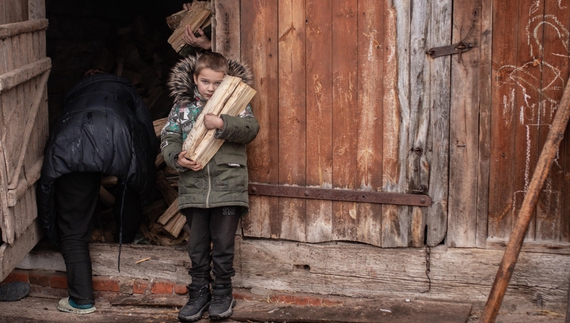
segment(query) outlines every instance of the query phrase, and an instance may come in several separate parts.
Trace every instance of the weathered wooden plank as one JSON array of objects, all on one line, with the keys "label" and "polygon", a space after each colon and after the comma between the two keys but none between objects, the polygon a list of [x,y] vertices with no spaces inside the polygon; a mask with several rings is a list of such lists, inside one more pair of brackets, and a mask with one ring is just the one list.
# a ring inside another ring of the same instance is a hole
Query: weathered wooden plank
[{"label": "weathered wooden plank", "polygon": [[228,58],[238,60],[240,59],[241,34],[240,29],[241,20],[240,15],[240,5],[239,1],[225,0],[214,0],[213,5],[216,19],[215,28],[215,33],[213,33],[213,50],[222,54]]},{"label": "weathered wooden plank", "polygon": [[[333,162],[332,145],[332,79],[332,10],[333,0],[309,0],[306,5],[307,11],[307,39],[311,39],[307,44],[307,71],[306,75],[307,93],[307,144],[307,156],[306,185],[311,186],[317,186],[325,188],[332,188],[332,166]],[[332,240],[332,201],[306,201],[307,242],[319,242]]]},{"label": "weathered wooden plank", "polygon": [[[358,135],[358,118],[359,112],[357,107],[358,83],[358,58],[357,46],[360,33],[354,34],[358,26],[358,1],[354,0],[333,1],[332,44],[334,49],[333,54],[333,98],[332,113],[334,117],[332,125],[333,159],[332,175],[334,188],[349,189],[353,190],[359,187],[354,176],[357,172],[356,151]],[[333,202],[333,215],[332,222],[334,239],[356,241],[357,237],[357,210],[356,203],[346,202]]]},{"label": "weathered wooden plank", "polygon": [[[254,81],[253,88],[264,95],[258,95],[253,98],[252,103],[253,112],[260,125],[260,130],[256,139],[248,145],[248,160],[249,178],[251,182],[278,184],[278,175],[279,152],[277,148],[279,144],[278,130],[279,110],[278,48],[278,34],[277,1],[268,1],[241,0],[241,6],[242,18],[248,22],[241,26],[241,36],[244,45],[241,49],[242,61],[250,66],[254,75]],[[242,225],[246,236],[279,238],[281,230],[278,206],[278,198],[256,197],[251,196],[250,201],[250,214],[243,218]]]},{"label": "weathered wooden plank", "polygon": [[[488,250],[439,246],[431,249],[431,270],[432,288],[429,293],[421,293],[427,290],[427,278],[425,274],[425,252],[420,249],[409,248],[403,249],[380,248],[367,245],[343,242],[315,244],[255,239],[243,239],[237,235],[236,240],[235,276],[233,282],[236,288],[269,289],[267,290],[371,298],[385,296],[401,299],[446,300],[467,300],[474,304],[484,302],[492,284],[497,264],[503,255],[503,250]],[[187,271],[189,264],[187,252],[179,248],[142,245],[123,245],[121,256],[121,271],[117,272],[117,244],[90,243],[90,250],[93,261],[93,274],[97,276],[109,276],[142,279],[164,280],[187,283],[189,278]],[[545,308],[566,306],[567,275],[554,273],[570,273],[570,261],[567,254],[542,253],[537,250],[522,252],[504,302],[505,306],[516,306],[535,305],[539,294]],[[19,264],[17,268],[65,271],[65,266],[61,255],[58,251],[36,248]],[[135,264],[139,260],[150,256],[151,260]],[[345,265],[350,258],[350,266]]]},{"label": "weathered wooden plank", "polygon": [[[287,184],[306,185],[305,173],[306,169],[306,124],[305,67],[305,0],[287,0],[278,2],[279,19],[279,103],[279,122],[278,126],[279,132],[279,184],[283,185]],[[299,199],[279,198],[279,215],[281,223],[281,238],[299,241],[306,241],[306,231],[305,227],[306,217],[305,201]]]},{"label": "weathered wooden plank", "polygon": [[[5,243],[0,246],[0,280],[4,280],[12,271],[27,255],[28,251],[32,249],[39,241],[42,237],[43,233],[39,225],[35,222],[34,222],[24,230],[23,230],[16,241],[12,241],[9,243]],[[3,240],[7,237],[3,236]]]},{"label": "weathered wooden plank", "polygon": [[[492,4],[494,8],[493,63],[492,103],[497,106],[491,111],[491,153],[490,176],[488,236],[492,238],[507,238],[512,227],[513,207],[514,199],[513,172],[515,157],[515,148],[513,138],[517,103],[515,89],[510,75],[518,52],[512,48],[518,48],[518,25],[512,25],[517,22],[519,6],[516,0],[496,1]],[[511,12],[511,19],[501,19],[500,12]]]},{"label": "weathered wooden plank", "polygon": [[478,83],[480,91],[479,103],[479,159],[477,201],[477,223],[476,246],[481,248],[484,247],[487,239],[487,229],[489,209],[489,183],[490,179],[489,172],[490,167],[491,139],[491,122],[492,96],[491,85],[492,87],[492,35],[493,13],[493,0],[482,0],[480,10],[481,15],[480,40],[480,60],[479,65],[480,69]]},{"label": "weathered wooden plank", "polygon": [[[527,32],[527,28],[531,22],[537,18],[542,21],[544,13],[544,4],[529,0],[519,0],[517,7],[519,8],[517,36],[519,40],[517,44],[517,59],[511,63],[515,64],[512,76],[516,83],[515,94],[517,104],[515,112],[516,119],[514,131],[514,141],[515,149],[514,156],[513,199],[513,226],[516,221],[516,215],[518,214],[527,191],[539,156],[538,135],[541,127],[550,127],[541,123],[539,116],[539,106],[542,95],[540,81],[541,77],[540,64],[536,64],[533,57],[536,51],[527,40],[531,35]],[[528,227],[526,238],[534,241],[536,233],[536,213]],[[509,234],[513,227],[508,227]]]},{"label": "weathered wooden plank", "polygon": [[47,29],[48,25],[48,19],[36,19],[38,20],[33,20],[18,22],[8,23],[0,25],[0,40],[15,36],[23,33],[27,33],[35,31]]},{"label": "weathered wooden plank", "polygon": [[[449,191],[453,192],[449,198],[449,224],[447,236],[447,245],[453,247],[477,247],[478,214],[476,210],[479,206],[477,190],[478,185],[479,159],[479,111],[481,107],[479,99],[480,91],[479,85],[480,69],[479,65],[483,49],[479,46],[474,46],[472,50],[452,59],[451,75],[453,82],[451,94],[450,133],[449,143],[450,147]],[[476,1],[460,6],[455,6],[453,12],[454,29],[452,43],[464,42],[473,45],[480,43],[481,31],[481,1]]]},{"label": "weathered wooden plank", "polygon": [[[410,35],[409,68],[410,91],[409,96],[410,100],[408,120],[409,124],[408,136],[404,145],[409,145],[404,159],[407,164],[407,174],[408,182],[405,188],[415,191],[432,190],[429,178],[431,163],[428,159],[428,130],[431,122],[430,118],[431,98],[430,80],[431,69],[425,53],[428,45],[432,44],[430,25],[431,19],[438,19],[436,13],[430,18],[431,3],[425,2],[414,3],[409,13],[411,17]],[[401,231],[401,241],[406,236],[410,246],[421,246],[425,240],[425,232],[424,227],[427,215],[414,208],[410,208],[400,214],[410,212],[410,222],[405,224]]]},{"label": "weathered wooden plank", "polygon": [[[555,111],[559,109],[559,102],[565,86],[564,81],[568,79],[569,72],[568,61],[568,51],[567,40],[570,35],[568,31],[570,27],[570,10],[561,10],[560,4],[553,2],[544,2],[544,18],[539,20],[534,17],[530,20],[528,29],[530,45],[532,50],[531,54],[540,59],[541,80],[540,87],[541,91],[537,107],[538,129],[537,144],[540,149],[544,144],[554,117]],[[564,167],[567,156],[566,144],[562,142],[555,161],[543,187],[536,209],[536,240],[560,241],[563,229],[561,226],[562,218],[567,217],[568,213],[564,213],[564,201],[563,197],[564,185]],[[535,15],[541,13],[536,11]]]},{"label": "weathered wooden plank", "polygon": [[[357,26],[358,34],[358,54],[357,58],[358,68],[357,111],[359,111],[357,120],[358,138],[356,154],[356,167],[357,175],[355,189],[376,191],[381,190],[383,175],[383,143],[385,139],[382,126],[384,122],[383,109],[384,84],[383,82],[385,53],[384,46],[384,35],[382,31],[385,27],[384,18],[384,1],[368,1],[359,0],[357,11],[358,22]],[[359,203],[356,206],[357,215],[356,240],[378,246],[382,244],[382,205]]]},{"label": "weathered wooden plank", "polygon": [[[403,192],[408,188],[407,171],[407,157],[411,147],[409,142],[410,124],[410,56],[411,46],[410,39],[411,29],[410,2],[396,1],[391,3],[390,10],[395,27],[393,39],[395,40],[394,57],[394,65],[398,67],[395,75],[398,84],[396,89],[398,106],[391,114],[393,122],[389,133],[393,134],[397,129],[399,141],[397,147],[393,147],[391,156],[396,157],[391,164],[390,178],[384,180],[383,189],[388,192]],[[411,214],[407,206],[398,207],[392,206],[384,206],[382,228],[382,247],[396,247],[409,246],[409,229],[411,221]],[[393,156],[393,152],[397,149],[397,156]],[[398,122],[397,126],[394,122]]]},{"label": "weathered wooden plank", "polygon": [[[400,179],[400,172],[402,165],[399,155],[400,130],[402,119],[398,85],[399,79],[398,74],[399,62],[397,38],[397,14],[395,8],[391,6],[389,2],[385,2],[384,19],[384,24],[381,29],[384,30],[384,39],[381,46],[385,48],[385,59],[383,63],[384,78],[383,79],[384,86],[383,105],[383,109],[382,113],[383,117],[382,132],[384,137],[382,154],[383,158],[382,163],[383,166],[382,191],[391,192],[401,192],[398,183]],[[392,225],[397,221],[399,207],[392,205],[384,205],[382,208],[382,246],[387,241],[391,241],[391,239],[385,237],[385,234],[392,232],[394,227]],[[394,245],[392,242],[386,245]]]},{"label": "weathered wooden plank", "polygon": [[[422,163],[429,163],[427,174],[421,176],[423,181],[428,183],[428,194],[434,202],[430,207],[421,209],[427,229],[424,236],[424,226],[421,227],[422,232],[413,232],[414,245],[419,246],[423,245],[423,240],[417,241],[418,237],[423,238],[431,246],[437,245],[445,239],[447,231],[449,183],[449,147],[451,83],[450,56],[429,60],[429,76],[426,80],[428,96],[424,103],[424,109],[428,109],[430,115],[425,130],[420,126],[422,136],[427,136],[426,143],[422,146],[417,139],[415,145],[423,148],[425,159]],[[448,44],[452,38],[452,26],[453,1],[434,1],[430,3],[428,22],[429,36],[429,42],[434,45],[439,44]],[[425,171],[424,167],[420,168]]]},{"label": "weathered wooden plank", "polygon": [[45,0],[28,0],[28,14],[29,20],[34,20],[41,19],[46,17],[45,2]]},{"label": "weathered wooden plank", "polygon": [[47,57],[23,66],[15,66],[18,61],[14,58],[19,55],[12,50],[8,50],[6,59],[10,61],[10,66],[7,66],[8,71],[0,75],[0,93],[13,88],[18,85],[28,81],[33,78],[43,73],[51,68],[51,59]]}]

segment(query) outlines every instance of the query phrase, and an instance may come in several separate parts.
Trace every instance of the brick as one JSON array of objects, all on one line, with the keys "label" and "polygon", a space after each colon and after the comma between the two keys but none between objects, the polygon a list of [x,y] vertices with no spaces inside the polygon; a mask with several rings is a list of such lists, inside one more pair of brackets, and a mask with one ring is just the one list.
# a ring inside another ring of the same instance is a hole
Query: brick
[{"label": "brick", "polygon": [[7,283],[16,281],[23,282],[29,282],[29,277],[27,272],[16,270],[14,270],[6,277],[2,283]]},{"label": "brick", "polygon": [[133,293],[136,294],[145,294],[145,292],[149,285],[149,282],[145,280],[141,280],[137,279],[133,282]]},{"label": "brick", "polygon": [[116,279],[112,279],[107,277],[93,277],[93,289],[96,291],[106,291],[119,292],[120,288],[119,283]]},{"label": "brick", "polygon": [[49,287],[50,285],[50,278],[48,275],[36,273],[30,273],[29,278],[29,280],[30,284],[45,287]]},{"label": "brick", "polygon": [[124,294],[128,294],[132,295],[133,293],[133,288],[134,280],[132,279],[124,280],[126,279],[120,279],[119,282],[120,293]]},{"label": "brick", "polygon": [[252,301],[256,300],[255,296],[250,293],[242,292],[241,292],[234,290],[233,293],[234,298],[237,299]]},{"label": "brick", "polygon": [[173,290],[174,284],[170,282],[156,282],[152,285],[151,290],[152,294],[172,294]]},{"label": "brick", "polygon": [[58,288],[67,289],[68,287],[67,279],[65,274],[55,274],[49,277],[50,282],[50,286],[53,288]]},{"label": "brick", "polygon": [[183,295],[187,294],[187,290],[186,285],[185,285],[178,284],[174,285],[174,292],[179,295]]}]

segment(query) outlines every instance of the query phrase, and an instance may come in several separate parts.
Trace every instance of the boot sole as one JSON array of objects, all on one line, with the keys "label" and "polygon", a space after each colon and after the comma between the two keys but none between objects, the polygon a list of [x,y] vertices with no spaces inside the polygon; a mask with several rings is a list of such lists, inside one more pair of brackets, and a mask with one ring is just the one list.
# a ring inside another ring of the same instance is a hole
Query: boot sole
[{"label": "boot sole", "polygon": [[219,314],[209,314],[208,318],[211,320],[218,320],[227,318],[231,317],[233,313],[233,309],[236,305],[236,303],[235,299],[232,299],[232,302],[230,306],[226,311]]}]

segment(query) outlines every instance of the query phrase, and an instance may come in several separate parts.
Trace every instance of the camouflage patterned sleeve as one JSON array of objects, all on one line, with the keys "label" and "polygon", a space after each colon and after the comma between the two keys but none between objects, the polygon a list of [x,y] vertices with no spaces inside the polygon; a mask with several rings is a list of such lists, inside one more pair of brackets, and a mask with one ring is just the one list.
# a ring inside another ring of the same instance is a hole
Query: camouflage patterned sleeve
[{"label": "camouflage patterned sleeve", "polygon": [[177,161],[178,155],[182,150],[183,137],[181,124],[180,123],[180,106],[175,105],[171,110],[166,123],[161,132],[161,142],[160,149],[166,164],[180,172],[186,171],[186,169],[178,165]]}]

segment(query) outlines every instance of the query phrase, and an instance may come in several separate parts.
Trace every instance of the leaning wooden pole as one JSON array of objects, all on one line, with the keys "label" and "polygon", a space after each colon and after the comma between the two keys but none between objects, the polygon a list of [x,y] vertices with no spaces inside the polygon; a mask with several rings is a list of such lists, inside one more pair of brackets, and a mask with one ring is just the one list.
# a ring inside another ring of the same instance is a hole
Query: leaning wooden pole
[{"label": "leaning wooden pole", "polygon": [[480,319],[480,323],[494,323],[503,299],[506,290],[522,247],[523,241],[545,180],[550,170],[564,135],[570,115],[570,88],[569,83],[567,83],[561,100],[541,153],[527,192],[522,203],[515,226],[512,232],[496,276],[494,283]]}]

